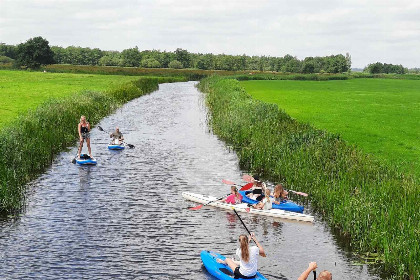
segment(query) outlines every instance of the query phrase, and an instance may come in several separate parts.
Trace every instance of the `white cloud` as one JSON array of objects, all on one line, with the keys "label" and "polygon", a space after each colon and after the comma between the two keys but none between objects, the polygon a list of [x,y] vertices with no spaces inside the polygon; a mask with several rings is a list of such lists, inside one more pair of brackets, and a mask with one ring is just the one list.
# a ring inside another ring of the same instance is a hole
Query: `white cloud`
[{"label": "white cloud", "polygon": [[42,36],[48,39],[52,45],[75,45],[120,50],[138,45],[140,49],[148,49],[175,50],[178,46],[194,52],[281,56],[288,53],[298,57],[327,55],[348,52],[352,55],[353,67],[363,67],[369,63],[379,61],[404,65],[410,67],[420,67],[420,56],[417,50],[420,43],[420,2],[401,0],[355,1],[345,0],[341,1],[327,0],[320,1],[304,0],[294,1],[216,0],[212,1],[174,0],[128,0],[122,1],[66,0],[61,1],[47,0],[0,0],[0,42],[16,44],[35,36]]}]

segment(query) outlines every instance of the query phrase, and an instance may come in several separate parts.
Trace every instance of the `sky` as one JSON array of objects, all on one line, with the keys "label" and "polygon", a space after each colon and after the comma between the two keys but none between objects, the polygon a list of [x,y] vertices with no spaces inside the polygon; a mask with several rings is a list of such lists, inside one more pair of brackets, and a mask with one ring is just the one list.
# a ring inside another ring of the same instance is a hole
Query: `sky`
[{"label": "sky", "polygon": [[243,54],[252,55],[281,56],[288,54],[302,59],[308,56],[323,56],[335,54],[351,54],[353,68],[362,68],[371,63],[378,62],[400,64],[409,68],[420,67],[420,0],[391,0],[270,0],[213,0],[209,1],[193,0],[123,0],[118,1],[96,0],[0,0],[0,43],[19,44],[33,37],[41,36],[47,39],[51,45],[66,47],[70,45],[119,51],[137,46],[141,50],[153,49],[171,51],[180,48],[186,49],[190,52],[239,55]]}]

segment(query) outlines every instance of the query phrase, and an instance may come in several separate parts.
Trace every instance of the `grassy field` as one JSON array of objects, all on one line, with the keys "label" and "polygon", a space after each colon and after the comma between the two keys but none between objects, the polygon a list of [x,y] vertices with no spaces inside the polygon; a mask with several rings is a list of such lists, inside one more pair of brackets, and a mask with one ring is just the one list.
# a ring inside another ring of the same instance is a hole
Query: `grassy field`
[{"label": "grassy field", "polygon": [[33,109],[50,98],[63,97],[73,93],[85,90],[98,91],[102,91],[114,88],[131,81],[138,80],[139,77],[127,76],[80,74],[31,72],[0,70],[0,129],[19,115],[28,111],[28,109]]},{"label": "grassy field", "polygon": [[244,81],[240,84],[255,98],[263,101],[276,104],[290,115],[300,121],[309,123],[318,128],[339,134],[344,140],[359,147],[365,152],[370,153],[394,166],[399,166],[404,170],[420,175],[420,80],[372,79],[352,79],[339,81]]}]

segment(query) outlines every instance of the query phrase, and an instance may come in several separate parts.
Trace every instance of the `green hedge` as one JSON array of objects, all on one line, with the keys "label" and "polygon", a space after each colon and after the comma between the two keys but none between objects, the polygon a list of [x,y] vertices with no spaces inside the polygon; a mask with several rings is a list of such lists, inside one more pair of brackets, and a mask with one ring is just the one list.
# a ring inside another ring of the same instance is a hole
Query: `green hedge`
[{"label": "green hedge", "polygon": [[17,210],[21,207],[24,189],[24,185],[46,169],[59,152],[74,144],[78,138],[77,125],[81,115],[85,115],[93,126],[104,117],[126,102],[157,89],[160,82],[169,82],[180,81],[185,79],[168,77],[166,78],[141,78],[135,82],[127,84],[107,92],[82,92],[63,99],[54,99],[44,103],[36,109],[21,116],[11,124],[0,131],[0,149],[2,153],[0,160],[0,212],[6,213]]},{"label": "green hedge", "polygon": [[382,165],[373,158],[346,144],[339,136],[315,129],[309,125],[300,123],[293,119],[275,105],[252,99],[244,90],[237,80],[213,77],[200,81],[199,88],[205,93],[211,116],[210,120],[213,131],[223,140],[234,147],[239,157],[242,168],[259,173],[266,179],[276,182],[283,182],[291,189],[309,192],[314,209],[322,214],[331,226],[350,239],[352,247],[359,252],[377,253],[383,269],[401,279],[419,279],[420,269],[420,188],[418,179],[401,173],[391,167]]}]

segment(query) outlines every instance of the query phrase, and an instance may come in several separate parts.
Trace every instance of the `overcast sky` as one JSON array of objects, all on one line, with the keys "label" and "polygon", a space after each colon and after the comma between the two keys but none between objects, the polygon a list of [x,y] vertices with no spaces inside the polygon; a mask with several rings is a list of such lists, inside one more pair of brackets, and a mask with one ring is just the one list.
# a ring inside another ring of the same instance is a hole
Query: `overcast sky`
[{"label": "overcast sky", "polygon": [[51,45],[67,46],[71,45],[120,51],[127,48],[138,46],[140,50],[153,49],[172,51],[179,47],[191,52],[281,56],[290,54],[301,59],[307,56],[322,56],[349,52],[352,57],[352,67],[363,67],[370,63],[377,61],[403,65],[407,67],[420,67],[420,0],[391,0],[342,0],[270,0],[213,0],[209,1],[191,0],[121,0],[117,1],[81,0],[0,0],[0,43],[17,44],[36,36],[41,36],[47,39]]}]

